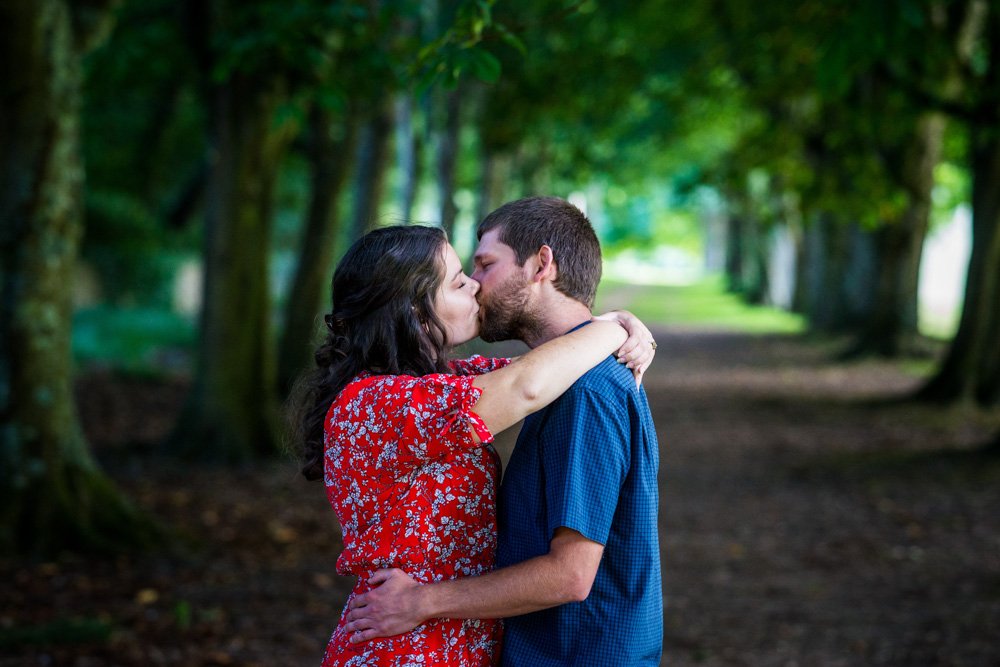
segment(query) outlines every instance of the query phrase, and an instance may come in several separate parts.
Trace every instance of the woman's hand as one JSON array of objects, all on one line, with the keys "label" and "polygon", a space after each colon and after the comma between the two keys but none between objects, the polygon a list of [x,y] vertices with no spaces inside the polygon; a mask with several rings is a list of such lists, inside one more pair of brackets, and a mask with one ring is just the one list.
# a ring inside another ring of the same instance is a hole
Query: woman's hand
[{"label": "woman's hand", "polygon": [[627,331],[628,337],[616,353],[619,363],[623,363],[632,370],[638,384],[640,384],[645,370],[650,366],[655,355],[656,344],[651,333],[645,325],[629,311],[613,311],[594,317],[593,319],[617,322]]}]

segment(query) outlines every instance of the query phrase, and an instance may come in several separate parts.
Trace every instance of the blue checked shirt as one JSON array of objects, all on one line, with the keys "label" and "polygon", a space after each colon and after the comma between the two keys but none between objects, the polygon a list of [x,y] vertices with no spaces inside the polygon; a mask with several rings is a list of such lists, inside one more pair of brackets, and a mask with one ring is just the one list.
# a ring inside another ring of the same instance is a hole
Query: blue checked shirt
[{"label": "blue checked shirt", "polygon": [[498,511],[498,567],[508,566],[548,552],[550,540],[558,527],[569,527],[606,548],[588,599],[505,620],[502,665],[521,667],[557,665],[615,666],[659,665],[662,648],[662,599],[658,538],[658,444],[644,389],[637,388],[630,371],[610,357],[582,377],[557,401],[526,419],[502,481]]}]

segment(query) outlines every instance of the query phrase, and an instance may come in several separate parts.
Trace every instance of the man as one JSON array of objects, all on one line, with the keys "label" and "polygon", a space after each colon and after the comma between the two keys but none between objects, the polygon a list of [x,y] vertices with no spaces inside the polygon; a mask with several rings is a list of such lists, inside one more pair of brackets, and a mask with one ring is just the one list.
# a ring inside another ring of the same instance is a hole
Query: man
[{"label": "man", "polygon": [[[505,618],[503,665],[659,665],[662,646],[662,604],[657,526],[658,445],[645,394],[624,366],[610,357],[579,379],[560,399],[526,419],[502,481],[498,505],[498,569],[486,575],[419,586],[399,570],[382,570],[370,580],[379,587],[356,599],[348,617],[358,642],[406,631],[429,618]],[[591,225],[577,208],[556,197],[535,197],[507,203],[481,222],[472,278],[480,282],[481,337],[488,341],[518,338],[533,348],[588,322],[601,271],[600,246]]]}]

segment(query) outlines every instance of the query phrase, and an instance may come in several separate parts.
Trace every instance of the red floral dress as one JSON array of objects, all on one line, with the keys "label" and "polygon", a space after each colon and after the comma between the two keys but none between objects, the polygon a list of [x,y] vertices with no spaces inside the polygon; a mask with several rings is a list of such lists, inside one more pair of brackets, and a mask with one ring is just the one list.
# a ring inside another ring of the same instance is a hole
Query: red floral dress
[{"label": "red floral dress", "polygon": [[[344,549],[336,564],[338,574],[359,577],[349,600],[368,590],[367,579],[379,568],[400,568],[421,583],[482,574],[494,568],[496,545],[496,491],[499,475],[499,459],[491,443],[493,436],[472,409],[482,392],[472,385],[475,376],[505,366],[509,360],[476,357],[451,363],[456,375],[434,374],[421,377],[361,374],[343,389],[328,411],[325,429],[325,479],[327,494],[342,526]],[[481,667],[498,663],[502,625],[495,619],[433,619],[404,634],[353,645],[344,629],[346,609],[327,646],[323,666],[431,666]],[[478,444],[469,432],[471,427],[482,441]]]}]

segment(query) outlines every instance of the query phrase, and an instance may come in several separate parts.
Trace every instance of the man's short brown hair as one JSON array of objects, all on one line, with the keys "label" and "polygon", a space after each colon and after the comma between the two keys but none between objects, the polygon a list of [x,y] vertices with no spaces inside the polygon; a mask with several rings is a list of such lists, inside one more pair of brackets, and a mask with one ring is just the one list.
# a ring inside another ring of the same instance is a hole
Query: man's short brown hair
[{"label": "man's short brown hair", "polygon": [[530,197],[507,203],[490,213],[479,225],[477,231],[478,239],[493,229],[499,229],[498,240],[512,248],[520,266],[544,245],[548,245],[552,250],[557,269],[557,277],[553,285],[560,292],[592,308],[602,271],[600,244],[593,228],[584,214],[572,204],[558,197]]}]

